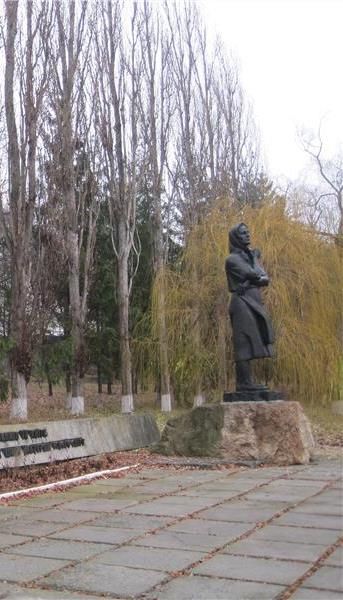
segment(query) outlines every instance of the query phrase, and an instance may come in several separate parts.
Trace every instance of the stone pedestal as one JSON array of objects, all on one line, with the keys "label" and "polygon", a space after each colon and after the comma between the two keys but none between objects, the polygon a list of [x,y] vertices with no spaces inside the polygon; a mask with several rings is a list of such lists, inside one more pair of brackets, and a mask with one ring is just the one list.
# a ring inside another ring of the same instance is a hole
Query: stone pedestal
[{"label": "stone pedestal", "polygon": [[299,403],[293,401],[255,402],[245,402],[224,403],[224,423],[220,448],[221,455],[227,459],[242,460],[255,460],[270,464],[284,465],[299,464],[307,464],[310,460],[314,445],[310,424]]},{"label": "stone pedestal", "polygon": [[195,408],[182,416],[171,419],[167,422],[160,441],[155,447],[156,452],[167,455],[217,457],[228,462],[247,462],[255,461],[260,463],[281,465],[308,464],[314,445],[310,424],[298,402],[277,400],[272,402],[264,401],[225,402],[218,404],[205,405]]},{"label": "stone pedestal", "polygon": [[266,389],[260,389],[240,391],[230,392],[224,392],[223,397],[223,402],[245,402],[268,401],[283,400],[282,393],[278,391]]}]

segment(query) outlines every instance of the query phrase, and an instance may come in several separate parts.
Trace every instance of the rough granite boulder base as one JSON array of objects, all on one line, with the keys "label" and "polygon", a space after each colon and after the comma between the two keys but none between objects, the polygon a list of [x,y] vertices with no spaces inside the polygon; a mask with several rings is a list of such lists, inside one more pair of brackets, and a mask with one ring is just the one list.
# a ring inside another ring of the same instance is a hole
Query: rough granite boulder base
[{"label": "rough granite boulder base", "polygon": [[160,441],[154,448],[157,452],[167,455],[218,457],[228,462],[255,461],[280,465],[303,464],[309,463],[314,445],[310,424],[299,403],[294,401],[252,402],[243,401],[200,406],[179,417],[171,419],[167,422]]},{"label": "rough granite boulder base", "polygon": [[167,455],[196,456],[218,456],[221,439],[221,434],[224,424],[224,412],[223,405],[219,404],[205,405],[195,408],[182,416],[173,418],[167,422],[162,434],[160,442],[154,447],[154,451]]},{"label": "rough granite boulder base", "polygon": [[314,442],[309,421],[305,415],[300,404],[294,401],[276,401],[272,403],[266,402],[241,402],[224,404],[224,424],[220,449],[223,457],[233,460],[256,460],[279,465],[308,464],[314,447]]}]

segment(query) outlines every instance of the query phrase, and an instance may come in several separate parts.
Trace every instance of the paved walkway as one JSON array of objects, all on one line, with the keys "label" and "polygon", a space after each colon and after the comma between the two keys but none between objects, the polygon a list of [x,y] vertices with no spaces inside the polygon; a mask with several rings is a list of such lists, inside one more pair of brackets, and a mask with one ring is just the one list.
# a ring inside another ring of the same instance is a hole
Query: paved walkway
[{"label": "paved walkway", "polygon": [[220,600],[270,599],[285,600],[337,600],[343,598],[342,571],[342,546],[338,546],[342,527],[342,464],[338,459],[322,460],[312,465],[286,468],[193,470],[185,468],[178,470],[152,468],[117,479],[103,480],[59,493],[42,495],[0,506],[0,598],[53,599],[138,598],[148,600]]}]

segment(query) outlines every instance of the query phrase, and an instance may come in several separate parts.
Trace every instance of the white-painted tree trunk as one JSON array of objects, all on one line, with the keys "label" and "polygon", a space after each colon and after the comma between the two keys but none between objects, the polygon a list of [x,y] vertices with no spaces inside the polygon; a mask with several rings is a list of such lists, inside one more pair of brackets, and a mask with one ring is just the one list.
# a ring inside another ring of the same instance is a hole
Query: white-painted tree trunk
[{"label": "white-painted tree trunk", "polygon": [[128,394],[126,395],[122,395],[121,398],[121,412],[124,413],[132,413],[134,410],[134,405],[133,396],[132,394]]},{"label": "white-painted tree trunk", "polygon": [[71,380],[71,414],[75,416],[79,415],[84,414],[84,407],[83,384],[83,380],[79,376],[79,375],[76,369],[75,373],[72,373]]},{"label": "white-painted tree trunk", "polygon": [[169,393],[165,394],[162,394],[161,397],[161,411],[164,412],[171,412],[172,408],[171,398],[171,394]]},{"label": "white-painted tree trunk", "polygon": [[84,414],[84,397],[82,396],[79,396],[75,397],[71,397],[71,414],[73,415],[77,415]]},{"label": "white-painted tree trunk", "polygon": [[134,411],[134,407],[132,381],[132,364],[130,344],[129,325],[129,269],[128,265],[129,257],[129,246],[127,240],[128,237],[127,224],[123,218],[119,223],[118,228],[118,244],[119,248],[118,271],[118,289],[119,311],[120,356],[121,366],[121,384],[122,388],[121,403],[121,409],[123,413],[129,413]]},{"label": "white-painted tree trunk", "polygon": [[12,375],[15,380],[15,384],[16,396],[12,398],[11,402],[10,415],[11,418],[16,419],[23,421],[27,421],[28,416],[27,397],[27,386],[25,378],[23,374],[17,372]]},{"label": "white-painted tree trunk", "polygon": [[204,403],[205,405],[205,398],[203,394],[201,393],[197,393],[194,397],[193,403],[193,407],[195,407],[202,406]]},{"label": "white-painted tree trunk", "polygon": [[67,411],[71,412],[72,408],[72,395],[70,390],[66,395],[66,407]]}]

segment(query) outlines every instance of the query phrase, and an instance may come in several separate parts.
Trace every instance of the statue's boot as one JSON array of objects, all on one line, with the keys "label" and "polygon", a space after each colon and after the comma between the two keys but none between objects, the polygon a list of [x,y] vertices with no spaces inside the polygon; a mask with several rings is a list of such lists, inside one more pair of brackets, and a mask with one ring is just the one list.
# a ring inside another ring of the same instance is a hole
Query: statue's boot
[{"label": "statue's boot", "polygon": [[236,391],[257,391],[268,390],[268,386],[262,384],[258,384],[254,382],[251,372],[250,361],[237,361],[235,367],[236,365]]}]

